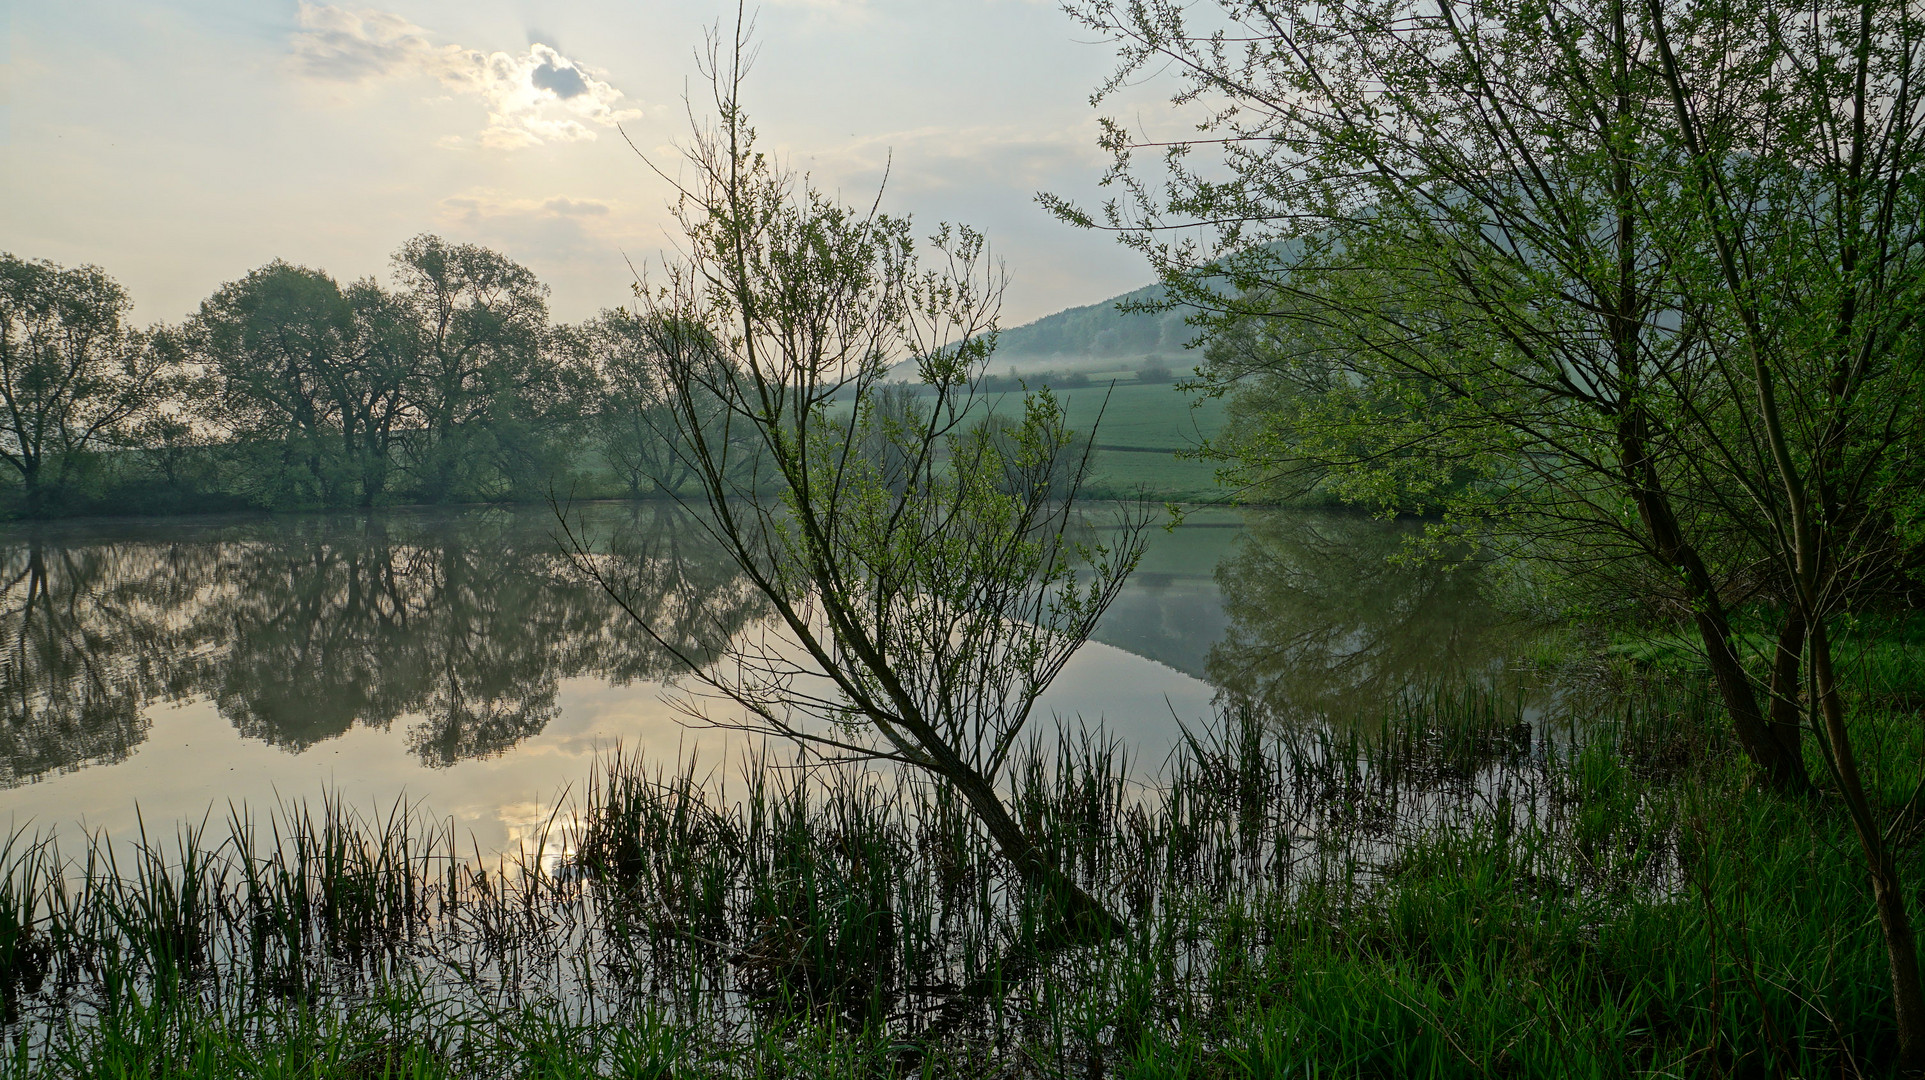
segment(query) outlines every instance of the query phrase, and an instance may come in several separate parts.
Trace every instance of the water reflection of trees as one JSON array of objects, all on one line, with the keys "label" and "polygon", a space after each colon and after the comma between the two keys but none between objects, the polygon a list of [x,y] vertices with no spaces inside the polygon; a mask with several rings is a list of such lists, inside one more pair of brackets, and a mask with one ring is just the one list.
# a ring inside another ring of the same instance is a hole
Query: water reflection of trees
[{"label": "water reflection of trees", "polygon": [[1410,689],[1498,679],[1522,629],[1495,609],[1484,593],[1483,570],[1477,563],[1454,565],[1448,560],[1394,561],[1416,529],[1358,516],[1293,512],[1252,512],[1236,553],[1219,565],[1217,576],[1230,626],[1207,660],[1209,676],[1231,700],[1284,720],[1383,716]]},{"label": "water reflection of trees", "polygon": [[[146,707],[161,698],[207,697],[241,734],[297,752],[361,725],[387,729],[405,718],[407,746],[428,765],[500,753],[542,730],[556,716],[558,681],[583,675],[625,681],[667,677],[676,667],[674,656],[644,639],[602,590],[570,573],[547,513],[476,512],[288,519],[143,537],[24,537],[0,548],[3,727],[0,731],[0,783],[14,784],[51,771],[122,759],[147,735]],[[625,536],[634,551],[622,581],[636,610],[676,612],[685,656],[702,659],[694,634],[729,633],[761,612],[692,522],[669,506],[593,507],[585,519],[591,533]]]},{"label": "water reflection of trees", "polygon": [[9,785],[47,772],[124,759],[148,733],[143,704],[180,691],[176,668],[160,659],[177,645],[164,614],[179,597],[183,553],[165,548],[151,552],[123,543],[108,543],[77,549],[48,541],[36,531],[0,551],[0,782]]}]

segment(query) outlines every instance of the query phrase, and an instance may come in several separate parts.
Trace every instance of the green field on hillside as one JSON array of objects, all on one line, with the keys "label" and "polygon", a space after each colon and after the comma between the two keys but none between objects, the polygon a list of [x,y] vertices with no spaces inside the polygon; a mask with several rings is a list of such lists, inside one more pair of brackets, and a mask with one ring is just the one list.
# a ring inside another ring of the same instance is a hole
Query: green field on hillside
[{"label": "green field on hillside", "polygon": [[[1101,499],[1147,495],[1158,500],[1211,503],[1228,501],[1230,495],[1216,484],[1214,463],[1178,458],[1177,452],[1195,448],[1222,428],[1225,402],[1218,398],[1196,403],[1193,396],[1168,383],[1140,384],[1118,381],[1114,386],[1094,385],[1056,391],[1064,406],[1069,429],[1079,435],[1094,429],[1097,452],[1094,473],[1084,496]],[[1019,391],[986,394],[977,405],[1012,418],[1021,412],[1024,397]]]},{"label": "green field on hillside", "polygon": [[[1125,497],[1141,493],[1168,500],[1216,502],[1228,497],[1214,480],[1214,463],[1176,458],[1176,451],[1191,449],[1218,432],[1224,420],[1224,401],[1215,398],[1196,403],[1194,397],[1168,384],[1136,385],[1118,382],[1113,388],[1096,386],[1060,392],[1071,429],[1079,433],[1095,429],[1098,453],[1090,494],[1097,497]],[[999,400],[1001,409],[1020,409],[1021,396],[1013,394]]]}]

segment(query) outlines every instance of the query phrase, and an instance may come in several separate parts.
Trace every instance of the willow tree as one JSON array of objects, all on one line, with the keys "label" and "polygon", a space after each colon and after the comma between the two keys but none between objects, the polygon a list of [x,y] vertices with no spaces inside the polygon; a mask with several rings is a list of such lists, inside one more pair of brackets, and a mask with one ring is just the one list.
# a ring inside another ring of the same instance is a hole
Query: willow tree
[{"label": "willow tree", "polygon": [[370,506],[386,492],[397,450],[413,419],[409,396],[417,365],[408,328],[396,299],[367,279],[343,288],[324,272],[276,260],[215,291],[189,323],[186,337],[190,354],[205,371],[203,416],[258,456],[255,479],[270,482],[273,501]]},{"label": "willow tree", "polygon": [[[1091,529],[1074,502],[1089,469],[1054,397],[1027,395],[1013,429],[988,424],[976,387],[993,348],[1002,282],[978,233],[944,226],[924,245],[906,218],[835,201],[762,153],[739,102],[744,41],[738,36],[708,53],[717,119],[689,143],[674,209],[687,241],[659,280],[637,288],[647,347],[665,378],[679,435],[676,450],[700,491],[701,521],[771,607],[770,632],[716,637],[722,656],[694,676],[727,701],[730,712],[703,714],[711,722],[796,741],[829,763],[887,762],[922,773],[954,789],[1055,920],[1045,935],[1059,943],[1095,940],[1125,931],[1125,924],[1070,876],[1009,811],[1003,777],[1041,694],[1086,639],[1141,555],[1146,511],[1124,510],[1108,532]],[[881,393],[885,373],[907,360],[922,384],[913,400]],[[681,648],[638,612],[637,622],[665,648]],[[579,553],[588,571],[610,578],[606,563]]]},{"label": "willow tree", "polygon": [[[1925,1063],[1925,1009],[1908,915],[1885,835],[1856,776],[1826,625],[1894,563],[1920,478],[1919,308],[1925,235],[1925,109],[1918,92],[1925,28],[1909,5],[1854,0],[1798,6],[1690,0],[1340,0],[1295,8],[1267,1],[1085,0],[1072,11],[1119,43],[1124,59],[1106,94],[1152,64],[1173,71],[1200,127],[1170,138],[1107,124],[1119,196],[1096,212],[1054,201],[1072,222],[1115,229],[1154,258],[1179,296],[1234,322],[1262,324],[1272,344],[1207,373],[1220,387],[1244,377],[1275,380],[1287,390],[1266,444],[1279,467],[1332,474],[1351,498],[1382,503],[1414,490],[1469,520],[1496,521],[1602,561],[1634,553],[1678,586],[1739,739],[1768,782],[1788,791],[1807,787],[1802,731],[1809,731],[1860,832],[1889,949],[1902,1058]],[[1733,582],[1764,582],[1785,608],[1767,710],[1732,641]]]},{"label": "willow tree", "polygon": [[[1532,527],[1594,538],[1608,557],[1635,551],[1681,583],[1722,697],[1744,747],[1772,783],[1798,790],[1808,783],[1795,732],[1770,722],[1732,644],[1729,603],[1698,526],[1708,519],[1680,479],[1693,439],[1670,422],[1713,361],[1704,324],[1684,316],[1671,259],[1688,216],[1676,184],[1684,164],[1646,28],[1623,0],[1536,4],[1338,2],[1300,9],[1242,0],[1197,7],[1163,0],[1129,5],[1097,1],[1075,6],[1082,19],[1121,42],[1124,66],[1109,88],[1147,65],[1172,60],[1183,81],[1178,101],[1201,110],[1203,133],[1169,140],[1107,125],[1121,195],[1096,213],[1055,202],[1072,222],[1112,227],[1152,256],[1177,296],[1212,311],[1286,324],[1296,369],[1333,370],[1338,400],[1311,451],[1317,462],[1356,473],[1355,494],[1377,498],[1422,475],[1463,471],[1486,482],[1432,490],[1468,516],[1532,516]],[[1150,141],[1162,146],[1160,169],[1134,159]]]}]

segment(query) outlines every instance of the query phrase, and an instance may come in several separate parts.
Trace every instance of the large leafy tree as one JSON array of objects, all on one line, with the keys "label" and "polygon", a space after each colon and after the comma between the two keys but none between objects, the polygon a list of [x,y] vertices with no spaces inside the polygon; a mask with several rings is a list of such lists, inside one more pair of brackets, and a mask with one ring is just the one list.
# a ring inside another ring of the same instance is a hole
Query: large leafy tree
[{"label": "large leafy tree", "polygon": [[0,458],[14,470],[24,488],[27,514],[38,515],[63,494],[86,453],[115,441],[129,423],[155,404],[177,359],[166,337],[134,331],[125,321],[132,305],[125,291],[99,267],[64,268],[51,262],[0,254]]},{"label": "large leafy tree", "polygon": [[554,382],[557,366],[546,362],[549,333],[546,286],[527,268],[490,249],[423,234],[408,241],[394,254],[394,276],[400,303],[410,324],[417,359],[413,397],[417,421],[409,436],[416,494],[427,501],[442,501],[463,490],[480,495],[487,479],[478,473],[491,466],[511,478],[522,461],[537,453],[532,411],[561,396]]},{"label": "large leafy tree", "polygon": [[[1256,0],[1203,4],[1090,0],[1074,12],[1121,43],[1124,63],[1106,93],[1149,65],[1169,65],[1203,130],[1170,138],[1106,125],[1120,196],[1096,213],[1056,201],[1071,221],[1114,228],[1155,259],[1176,293],[1229,321],[1275,326],[1268,348],[1220,359],[1209,378],[1267,380],[1279,420],[1244,446],[1271,453],[1270,466],[1318,471],[1351,497],[1383,503],[1416,490],[1460,514],[1607,563],[1636,554],[1678,585],[1740,740],[1768,780],[1790,790],[1806,786],[1796,696],[1801,656],[1810,659],[1815,740],[1864,842],[1889,947],[1904,1058],[1925,1059],[1925,1009],[1902,891],[1853,765],[1824,626],[1893,560],[1897,523],[1917,477],[1920,187],[1925,125],[1917,87],[1925,29],[1910,8],[1863,1],[1795,7],[1657,1],[1334,3],[1295,9]],[[1732,581],[1762,581],[1787,609],[1767,709],[1731,643]]]},{"label": "large leafy tree", "polygon": [[209,380],[208,418],[224,429],[247,457],[244,468],[269,489],[263,495],[273,502],[371,505],[386,489],[398,439],[408,425],[415,359],[412,339],[398,304],[372,281],[357,282],[344,290],[326,273],[277,260],[216,291],[190,324],[188,339]]}]

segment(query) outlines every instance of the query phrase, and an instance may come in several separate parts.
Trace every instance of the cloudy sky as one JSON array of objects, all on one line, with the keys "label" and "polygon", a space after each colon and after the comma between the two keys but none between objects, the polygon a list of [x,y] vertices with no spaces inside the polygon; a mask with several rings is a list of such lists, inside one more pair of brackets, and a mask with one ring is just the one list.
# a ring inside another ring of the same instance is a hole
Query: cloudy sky
[{"label": "cloudy sky", "polygon": [[[627,299],[626,257],[645,261],[664,248],[668,190],[627,147],[617,125],[649,155],[670,162],[688,124],[682,97],[701,93],[695,61],[705,29],[734,10],[714,0],[346,0],[0,0],[0,251],[105,267],[133,292],[139,321],[180,319],[218,286],[275,257],[325,269],[342,279],[385,274],[388,253],[420,231],[491,245],[532,267],[551,286],[556,317],[575,320]],[[763,0],[757,18],[760,52],[745,101],[765,141],[827,188],[858,198],[872,193],[892,159],[886,204],[927,224],[958,220],[985,230],[1012,277],[1004,325],[1113,295],[1149,279],[1141,259],[1103,238],[1058,225],[1033,202],[1039,190],[1093,198],[1102,164],[1087,96],[1113,63],[1111,51],[1040,0]]]}]

